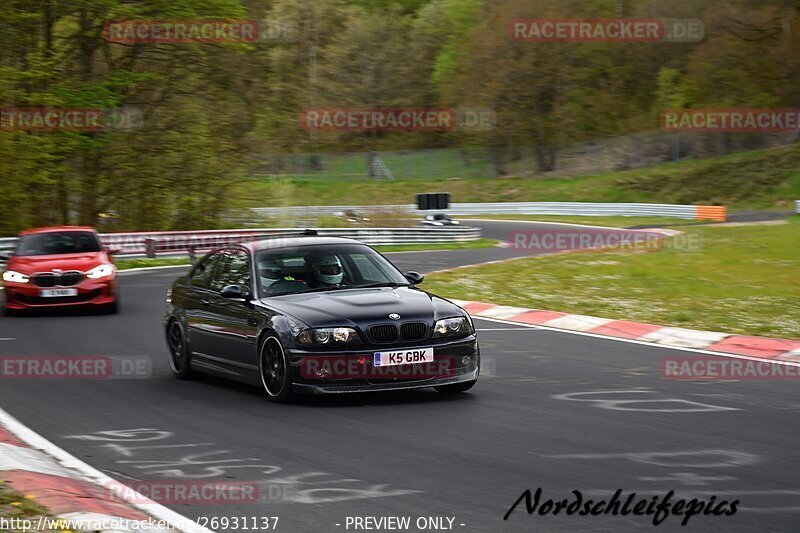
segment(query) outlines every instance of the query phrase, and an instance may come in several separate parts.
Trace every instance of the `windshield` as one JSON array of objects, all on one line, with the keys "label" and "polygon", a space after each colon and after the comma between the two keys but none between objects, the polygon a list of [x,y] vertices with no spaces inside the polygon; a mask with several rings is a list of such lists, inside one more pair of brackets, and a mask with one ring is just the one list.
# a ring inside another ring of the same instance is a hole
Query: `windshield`
[{"label": "windshield", "polygon": [[63,232],[53,232],[25,235],[21,237],[14,255],[23,256],[53,255],[97,252],[101,251],[101,245],[97,237],[94,233],[86,231],[67,231]]},{"label": "windshield", "polygon": [[289,249],[263,251],[256,254],[256,264],[259,292],[262,297],[296,293],[344,290],[358,288],[388,286],[405,286],[410,285],[404,276],[389,261],[366,245],[353,244],[351,245],[328,245],[306,246]]}]

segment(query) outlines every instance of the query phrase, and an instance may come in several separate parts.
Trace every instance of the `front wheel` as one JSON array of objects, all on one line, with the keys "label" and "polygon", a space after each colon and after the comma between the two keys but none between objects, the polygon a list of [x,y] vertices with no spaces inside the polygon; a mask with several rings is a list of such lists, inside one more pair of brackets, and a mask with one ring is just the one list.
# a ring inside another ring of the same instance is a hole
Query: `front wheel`
[{"label": "front wheel", "polygon": [[191,354],[187,340],[180,322],[177,319],[170,322],[167,331],[167,338],[170,355],[169,360],[170,365],[173,375],[179,379],[187,379],[192,376],[191,363]]},{"label": "front wheel", "polygon": [[286,355],[280,342],[275,336],[270,336],[261,343],[259,354],[259,367],[262,384],[267,395],[267,400],[278,403],[287,403],[292,397],[292,381]]},{"label": "front wheel", "polygon": [[450,394],[461,393],[466,391],[472,388],[477,382],[477,380],[470,381],[453,384],[434,387],[436,391],[446,394]]}]

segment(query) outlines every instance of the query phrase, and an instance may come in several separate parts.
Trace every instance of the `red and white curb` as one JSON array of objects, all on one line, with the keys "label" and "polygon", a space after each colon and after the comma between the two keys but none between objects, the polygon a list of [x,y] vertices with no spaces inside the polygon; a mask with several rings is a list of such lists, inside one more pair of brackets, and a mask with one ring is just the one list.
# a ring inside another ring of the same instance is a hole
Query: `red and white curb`
[{"label": "red and white curb", "polygon": [[[139,531],[147,531],[155,533],[214,533],[179,514],[131,490],[122,495],[116,494],[113,498],[108,488],[119,483],[115,480],[76,458],[26,427],[0,408],[0,479],[16,491],[33,497],[34,501],[49,509],[54,518],[68,521],[73,531],[81,531],[125,533]],[[96,530],[96,524],[114,525],[114,529]],[[119,529],[118,525],[130,525],[131,527]],[[171,527],[157,527],[159,522]],[[140,527],[147,522],[147,528]]]},{"label": "red and white curb", "polygon": [[656,344],[674,348],[682,348],[789,362],[800,362],[800,341],[796,340],[750,336],[663,326],[544,310],[520,308],[473,301],[451,300],[469,312],[471,316],[592,334]]}]

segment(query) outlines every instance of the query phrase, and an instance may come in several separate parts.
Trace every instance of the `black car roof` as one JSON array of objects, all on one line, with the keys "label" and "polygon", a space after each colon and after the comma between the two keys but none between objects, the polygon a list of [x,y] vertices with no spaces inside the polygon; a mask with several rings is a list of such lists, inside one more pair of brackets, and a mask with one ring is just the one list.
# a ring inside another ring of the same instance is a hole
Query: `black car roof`
[{"label": "black car roof", "polygon": [[293,248],[318,245],[331,245],[335,244],[346,245],[359,244],[363,245],[365,244],[354,239],[339,237],[311,236],[300,236],[296,237],[275,237],[241,244],[253,253],[262,250],[272,250],[284,248]]}]

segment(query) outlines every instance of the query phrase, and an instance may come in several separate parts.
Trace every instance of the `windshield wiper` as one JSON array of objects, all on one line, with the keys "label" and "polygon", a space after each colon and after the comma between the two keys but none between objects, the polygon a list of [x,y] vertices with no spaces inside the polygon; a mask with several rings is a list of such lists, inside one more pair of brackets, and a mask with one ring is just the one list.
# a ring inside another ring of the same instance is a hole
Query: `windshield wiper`
[{"label": "windshield wiper", "polygon": [[329,287],[322,287],[312,288],[307,290],[299,291],[292,294],[302,294],[318,292],[325,292],[330,291],[341,290],[342,287],[331,286]]},{"label": "windshield wiper", "polygon": [[406,287],[411,285],[407,283],[391,282],[382,282],[378,283],[363,285],[353,286],[348,288],[360,289],[363,288],[369,288],[392,287]]}]

